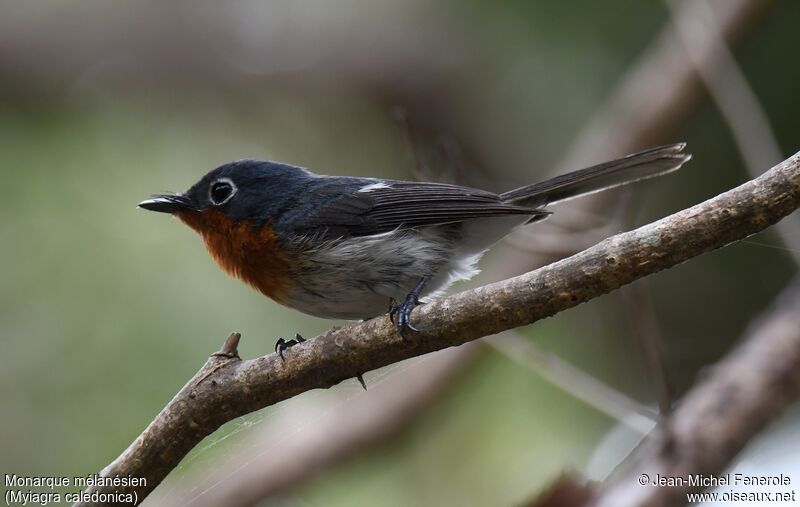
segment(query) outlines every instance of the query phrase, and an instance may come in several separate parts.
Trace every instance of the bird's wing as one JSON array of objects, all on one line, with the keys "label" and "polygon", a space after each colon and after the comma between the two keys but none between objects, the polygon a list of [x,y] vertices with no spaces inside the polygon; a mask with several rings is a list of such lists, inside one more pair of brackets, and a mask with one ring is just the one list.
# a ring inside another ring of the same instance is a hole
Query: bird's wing
[{"label": "bird's wing", "polygon": [[315,196],[323,198],[323,204],[315,209],[307,211],[301,222],[304,230],[296,231],[304,234],[315,233],[330,237],[364,236],[390,231],[400,227],[413,227],[454,223],[479,218],[515,215],[526,215],[542,218],[550,214],[546,211],[502,202],[499,196],[490,192],[461,186],[438,183],[397,181],[391,180],[362,180],[347,185],[347,191],[339,184],[324,185],[314,190]]}]

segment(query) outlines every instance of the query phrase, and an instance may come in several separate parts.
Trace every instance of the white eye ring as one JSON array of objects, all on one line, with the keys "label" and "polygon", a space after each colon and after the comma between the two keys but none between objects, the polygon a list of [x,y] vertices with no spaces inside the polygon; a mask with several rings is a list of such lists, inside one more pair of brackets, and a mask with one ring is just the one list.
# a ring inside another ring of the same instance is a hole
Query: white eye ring
[{"label": "white eye ring", "polygon": [[[238,190],[236,186],[230,178],[225,177],[214,181],[209,187],[209,201],[215,206],[220,206],[226,203],[236,194]],[[227,185],[230,189],[230,193],[220,201],[215,200],[214,195],[215,187],[220,184]]]}]

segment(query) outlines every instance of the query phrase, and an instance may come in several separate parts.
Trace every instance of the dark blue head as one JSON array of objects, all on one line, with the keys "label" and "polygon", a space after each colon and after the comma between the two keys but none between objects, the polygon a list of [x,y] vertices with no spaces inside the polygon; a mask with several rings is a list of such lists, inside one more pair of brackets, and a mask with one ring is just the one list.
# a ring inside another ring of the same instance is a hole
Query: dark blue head
[{"label": "dark blue head", "polygon": [[252,225],[257,226],[276,215],[280,210],[295,200],[303,184],[316,175],[299,167],[275,162],[247,159],[225,164],[211,171],[185,192],[171,195],[155,195],[151,199],[138,203],[140,207],[154,211],[177,214],[217,210],[234,221],[249,220]]}]

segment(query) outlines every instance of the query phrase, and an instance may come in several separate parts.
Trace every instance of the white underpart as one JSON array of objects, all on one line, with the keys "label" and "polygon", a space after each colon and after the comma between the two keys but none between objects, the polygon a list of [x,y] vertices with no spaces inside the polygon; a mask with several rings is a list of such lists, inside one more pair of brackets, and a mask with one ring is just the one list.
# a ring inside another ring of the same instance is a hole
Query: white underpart
[{"label": "white underpart", "polygon": [[365,193],[381,189],[392,188],[389,184],[380,181],[375,183],[369,184],[363,187],[358,190],[359,193]]},{"label": "white underpart", "polygon": [[448,267],[438,273],[431,281],[426,289],[422,294],[426,300],[432,300],[444,295],[448,288],[457,281],[468,280],[481,272],[477,264],[485,251],[475,254],[453,259]]}]

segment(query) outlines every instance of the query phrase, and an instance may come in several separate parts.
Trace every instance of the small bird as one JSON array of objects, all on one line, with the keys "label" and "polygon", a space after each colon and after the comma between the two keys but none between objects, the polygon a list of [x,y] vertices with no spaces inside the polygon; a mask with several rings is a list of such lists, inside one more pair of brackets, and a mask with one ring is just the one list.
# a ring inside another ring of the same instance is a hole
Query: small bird
[{"label": "small bird", "polygon": [[[550,204],[672,172],[691,158],[682,152],[684,143],[655,148],[499,194],[452,184],[319,175],[297,166],[251,159],[232,162],[213,169],[184,193],[156,195],[138,204],[143,209],[173,214],[201,235],[208,250],[225,272],[244,281],[277,302],[313,316],[335,319],[368,319],[387,313],[405,339],[407,331],[418,331],[410,322],[410,313],[423,296],[436,297],[455,281],[469,279],[477,273],[476,263],[490,246],[510,233],[515,227],[540,221],[552,214],[544,208]],[[298,334],[294,340],[279,340],[276,349],[283,356],[284,349],[304,340]]]}]

